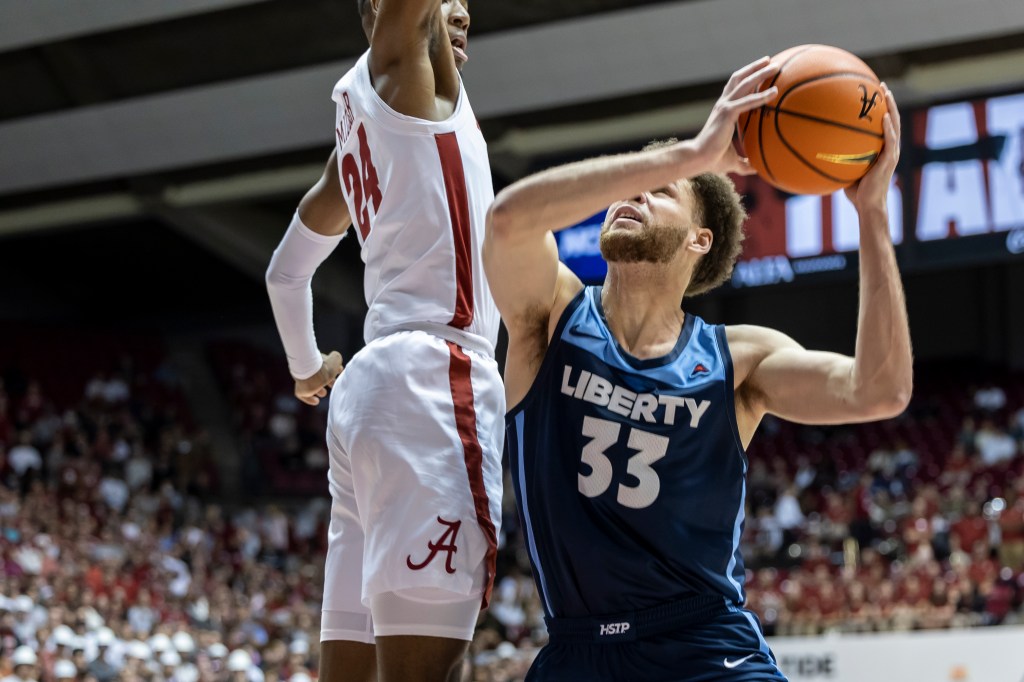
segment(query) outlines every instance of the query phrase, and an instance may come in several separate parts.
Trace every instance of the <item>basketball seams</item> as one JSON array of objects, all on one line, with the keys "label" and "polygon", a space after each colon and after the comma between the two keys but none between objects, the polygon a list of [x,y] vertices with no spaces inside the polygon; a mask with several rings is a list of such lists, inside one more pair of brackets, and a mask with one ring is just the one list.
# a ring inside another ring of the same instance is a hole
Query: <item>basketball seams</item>
[{"label": "basketball seams", "polygon": [[782,108],[784,100],[799,89],[809,84],[834,78],[858,78],[871,82],[876,88],[881,84],[867,74],[852,72],[839,72],[819,75],[790,85],[785,92],[778,100],[773,108],[777,112],[785,112],[790,114],[852,130],[869,134],[880,139],[884,139],[884,134],[876,133],[836,121]]},{"label": "basketball seams", "polygon": [[[837,72],[824,74],[803,80],[791,85],[779,99],[774,107],[775,115],[774,127],[779,140],[799,162],[820,176],[844,186],[850,182],[846,179],[839,178],[823,170],[803,156],[786,138],[782,131],[780,122],[781,114],[785,114],[877,138],[884,139],[884,135],[833,120],[793,111],[781,108],[784,100],[800,88],[812,83],[835,78],[854,78],[871,81],[871,77],[866,74],[855,72]],[[879,83],[876,79],[873,83],[877,88]]]},{"label": "basketball seams", "polygon": [[779,115],[775,116],[775,128],[778,139],[790,152],[796,159],[816,173],[827,179],[844,185],[848,184],[848,181],[833,176],[818,168],[810,162],[799,152],[792,146],[782,133],[779,124]]},{"label": "basketball seams", "polygon": [[[768,107],[760,107],[758,126],[758,144],[761,161],[769,177],[774,181],[775,177],[770,168],[768,160],[764,152],[763,133],[764,120]],[[816,47],[815,45],[808,45],[802,49],[798,50],[787,58],[785,62],[780,66],[779,70],[765,89],[774,86],[778,79],[782,74],[785,66],[789,64],[800,55]],[[749,124],[750,116],[747,122]]]},{"label": "basketball seams", "polygon": [[884,140],[884,135],[833,120],[804,113],[783,109],[776,109],[776,119],[778,119],[778,114],[784,114],[808,120],[838,128]]}]

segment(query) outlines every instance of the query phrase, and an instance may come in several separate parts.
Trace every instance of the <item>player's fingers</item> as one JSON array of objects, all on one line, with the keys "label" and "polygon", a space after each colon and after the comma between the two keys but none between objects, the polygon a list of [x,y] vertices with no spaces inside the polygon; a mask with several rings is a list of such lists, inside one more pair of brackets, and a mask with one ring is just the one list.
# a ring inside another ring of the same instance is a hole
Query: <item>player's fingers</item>
[{"label": "player's fingers", "polygon": [[901,135],[901,117],[894,96],[887,86],[884,83],[887,106],[889,112],[892,116],[895,129],[898,137]]},{"label": "player's fingers", "polygon": [[777,95],[778,91],[777,87],[773,86],[764,91],[752,93],[728,103],[728,107],[732,114],[737,114],[743,113],[765,105]]},{"label": "player's fingers", "polygon": [[884,152],[888,165],[892,165],[893,171],[898,162],[900,153],[900,141],[894,117],[888,112],[883,121],[885,136],[885,148]]},{"label": "player's fingers", "polygon": [[751,74],[738,84],[732,92],[730,96],[737,97],[744,96],[755,90],[764,82],[778,73],[781,65],[774,63],[769,63],[768,65]]},{"label": "player's fingers", "polygon": [[308,405],[315,406],[320,402],[317,398],[311,396],[301,395],[297,393],[296,395],[297,399],[304,403]]},{"label": "player's fingers", "polygon": [[745,66],[733,73],[726,86],[726,93],[731,92],[736,86],[749,76],[765,66],[769,63],[771,57],[765,56]]}]

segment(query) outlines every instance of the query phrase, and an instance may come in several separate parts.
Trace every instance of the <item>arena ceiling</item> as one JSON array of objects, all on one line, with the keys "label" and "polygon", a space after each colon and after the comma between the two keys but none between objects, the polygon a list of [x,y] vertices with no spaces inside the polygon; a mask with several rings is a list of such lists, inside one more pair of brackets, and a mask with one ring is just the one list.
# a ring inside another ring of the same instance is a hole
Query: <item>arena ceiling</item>
[{"label": "arena ceiling", "polygon": [[[40,257],[61,258],[54,228],[103,227],[96,235],[131,229],[170,232],[154,239],[182,240],[215,256],[233,272],[257,282],[300,192],[318,177],[332,141],[331,85],[366,47],[351,0],[0,0],[0,270],[16,271]],[[699,125],[729,72],[747,61],[794,44],[816,42],[840,45],[865,57],[905,103],[1024,85],[1024,2],[1004,0],[471,0],[473,23],[465,79],[489,142],[498,185],[554,160],[689,130]],[[338,266],[322,277],[321,292],[337,308],[359,314],[362,304],[355,252],[350,247]],[[141,275],[163,268],[150,262]]]}]

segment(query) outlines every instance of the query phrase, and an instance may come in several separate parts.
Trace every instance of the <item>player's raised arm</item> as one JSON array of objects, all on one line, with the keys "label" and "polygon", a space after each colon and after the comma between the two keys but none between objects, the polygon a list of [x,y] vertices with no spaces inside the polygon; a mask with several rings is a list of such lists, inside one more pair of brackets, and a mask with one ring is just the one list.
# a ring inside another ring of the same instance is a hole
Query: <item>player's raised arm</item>
[{"label": "player's raised arm", "polygon": [[339,353],[320,354],[314,333],[311,280],[316,270],[338,244],[351,223],[347,206],[341,193],[336,152],[332,152],[322,177],[304,196],[288,230],[274,253],[266,274],[266,282],[275,320],[288,360],[289,369],[296,382],[295,395],[306,404],[317,405],[340,372],[342,359]]},{"label": "player's raised arm", "polygon": [[904,411],[912,392],[912,353],[904,294],[889,232],[886,195],[899,158],[900,118],[891,92],[885,88],[889,109],[885,123],[885,146],[876,166],[847,193],[860,215],[860,295],[858,330],[854,357],[806,350],[782,333],[758,327],[729,327],[729,344],[736,362],[739,403],[746,408],[739,414],[743,438],[747,441],[764,412],[802,423],[837,423],[867,421],[892,417]]},{"label": "player's raised arm", "polygon": [[[543,171],[513,184],[498,195],[490,212],[485,256],[490,282],[503,316],[514,315],[521,309],[533,309],[540,305],[550,305],[554,292],[557,257],[551,232],[571,226],[620,200],[705,172],[752,172],[746,160],[738,157],[731,143],[737,119],[741,113],[757,108],[776,94],[774,89],[755,93],[758,86],[777,72],[777,67],[765,57],[748,65],[733,74],[701,133],[693,139],[646,151],[596,158]],[[546,276],[538,276],[541,269],[537,264],[547,261]],[[528,271],[533,277],[522,277]]]},{"label": "player's raised arm", "polygon": [[364,22],[370,21],[370,68],[376,91],[390,107],[403,114],[429,120],[445,119],[450,112],[439,112],[436,103],[438,97],[453,103],[458,98],[460,84],[453,40],[458,50],[464,50],[470,18],[465,8],[468,0],[361,0],[362,4],[369,5],[363,13]]}]

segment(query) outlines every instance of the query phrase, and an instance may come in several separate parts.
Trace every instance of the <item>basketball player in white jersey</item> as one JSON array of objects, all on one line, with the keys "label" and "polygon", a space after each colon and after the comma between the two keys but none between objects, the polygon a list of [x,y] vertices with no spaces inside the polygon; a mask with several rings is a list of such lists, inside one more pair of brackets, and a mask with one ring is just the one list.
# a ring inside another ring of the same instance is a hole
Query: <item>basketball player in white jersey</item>
[{"label": "basketball player in white jersey", "polygon": [[[266,281],[298,397],[315,406],[332,385],[327,439],[330,452],[329,487],[333,498],[322,617],[322,678],[331,682],[456,681],[482,605],[487,606],[493,579],[500,506],[504,395],[493,353],[500,321],[479,261],[487,208],[494,199],[486,146],[458,73],[467,60],[468,0],[359,0],[362,24],[372,46],[335,87],[337,146],[320,181],[305,196],[269,267]],[[342,369],[339,354],[320,355],[313,332],[310,281],[317,266],[329,255],[352,224],[365,261],[365,347]]]}]

